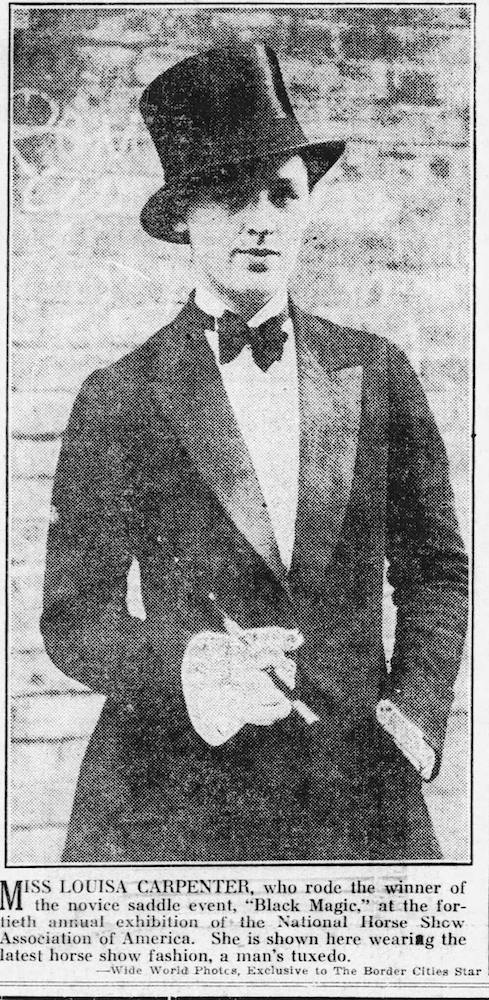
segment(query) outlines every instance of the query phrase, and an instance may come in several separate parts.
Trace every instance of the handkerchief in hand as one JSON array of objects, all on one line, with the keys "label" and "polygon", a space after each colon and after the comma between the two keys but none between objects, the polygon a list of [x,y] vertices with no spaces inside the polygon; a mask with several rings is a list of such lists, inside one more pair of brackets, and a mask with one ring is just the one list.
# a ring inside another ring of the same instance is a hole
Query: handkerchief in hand
[{"label": "handkerchief in hand", "polygon": [[192,637],[188,644],[183,658],[181,675],[183,693],[190,720],[197,733],[210,745],[217,746],[234,736],[244,725],[243,710],[243,689],[240,683],[240,670],[243,666],[241,644],[235,638],[224,633],[209,632],[200,632]]}]

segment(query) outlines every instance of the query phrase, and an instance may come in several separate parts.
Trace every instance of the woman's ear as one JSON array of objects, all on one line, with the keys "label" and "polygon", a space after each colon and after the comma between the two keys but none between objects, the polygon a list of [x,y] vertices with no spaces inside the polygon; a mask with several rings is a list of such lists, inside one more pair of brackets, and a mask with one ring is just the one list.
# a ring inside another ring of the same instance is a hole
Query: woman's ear
[{"label": "woman's ear", "polygon": [[177,234],[183,234],[188,232],[188,224],[184,221],[179,221],[173,223],[172,227]]}]

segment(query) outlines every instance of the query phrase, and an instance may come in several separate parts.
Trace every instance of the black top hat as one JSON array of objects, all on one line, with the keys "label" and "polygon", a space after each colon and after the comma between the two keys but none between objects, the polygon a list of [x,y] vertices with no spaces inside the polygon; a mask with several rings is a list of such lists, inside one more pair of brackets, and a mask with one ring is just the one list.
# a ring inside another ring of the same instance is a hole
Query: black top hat
[{"label": "black top hat", "polygon": [[185,59],[157,77],[145,90],[140,101],[140,109],[164,168],[165,184],[148,200],[141,213],[142,225],[151,236],[173,242],[188,242],[188,234],[174,231],[172,205],[178,191],[185,190],[191,177],[251,159],[263,160],[275,155],[300,153],[308,167],[310,179],[313,184],[328,171],[344,150],[346,144],[337,141],[309,142],[296,119],[285,88],[276,54],[268,45],[261,43],[216,48]]}]

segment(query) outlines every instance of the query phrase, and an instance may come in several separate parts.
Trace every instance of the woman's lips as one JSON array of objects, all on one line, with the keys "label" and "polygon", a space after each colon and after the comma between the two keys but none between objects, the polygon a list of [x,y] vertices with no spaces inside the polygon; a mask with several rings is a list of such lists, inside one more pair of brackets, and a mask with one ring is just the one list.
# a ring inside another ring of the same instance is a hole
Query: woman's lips
[{"label": "woman's lips", "polygon": [[258,257],[265,257],[273,255],[280,256],[279,252],[271,249],[255,248],[246,248],[244,249],[238,249],[233,252],[236,254],[241,254],[250,255]]}]

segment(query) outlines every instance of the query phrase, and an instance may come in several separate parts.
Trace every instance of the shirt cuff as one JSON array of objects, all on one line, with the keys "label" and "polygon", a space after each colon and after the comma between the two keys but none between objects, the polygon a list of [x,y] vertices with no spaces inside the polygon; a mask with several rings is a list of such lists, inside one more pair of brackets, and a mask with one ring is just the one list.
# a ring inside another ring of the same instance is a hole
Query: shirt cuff
[{"label": "shirt cuff", "polygon": [[405,715],[394,703],[387,699],[382,699],[378,704],[376,710],[377,721],[392,738],[397,746],[425,781],[429,781],[433,774],[436,763],[436,753],[426,740],[421,729]]}]

